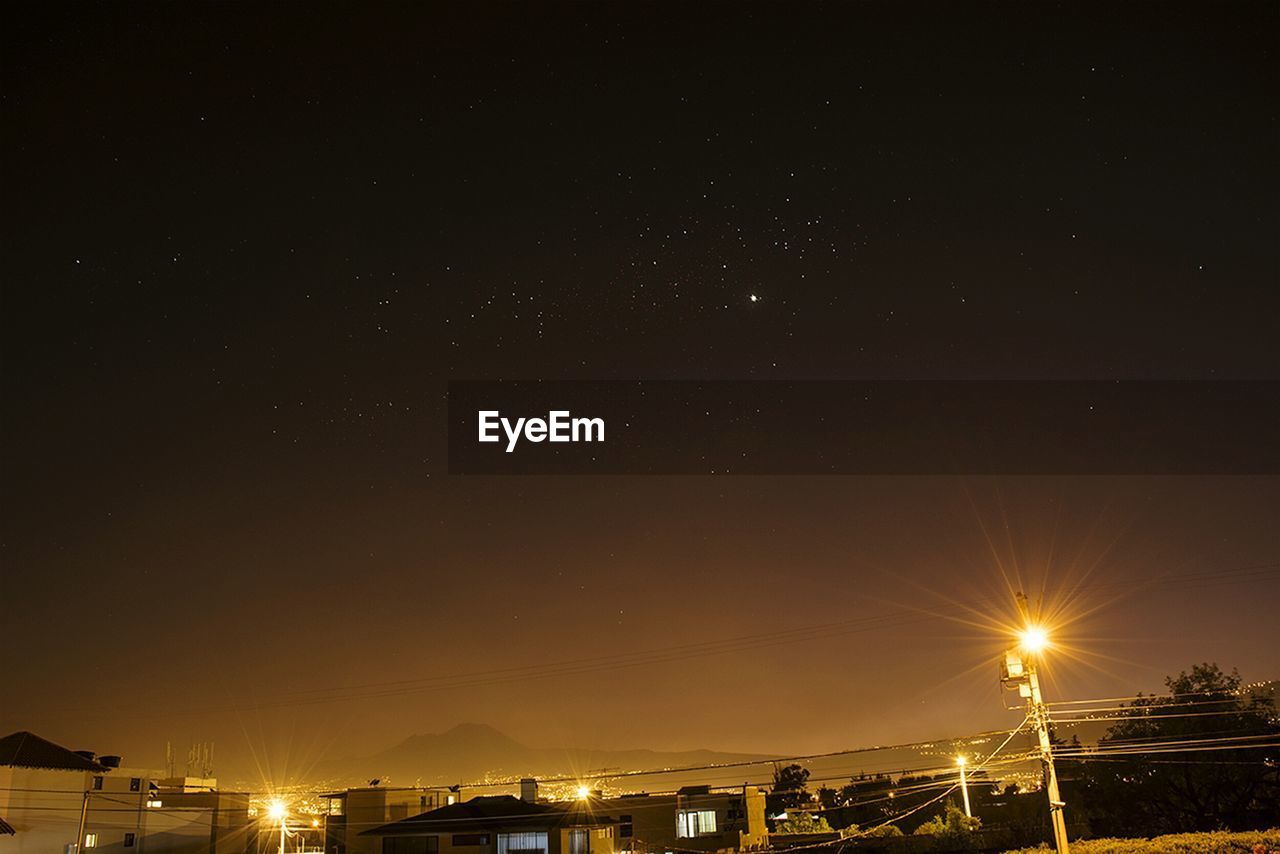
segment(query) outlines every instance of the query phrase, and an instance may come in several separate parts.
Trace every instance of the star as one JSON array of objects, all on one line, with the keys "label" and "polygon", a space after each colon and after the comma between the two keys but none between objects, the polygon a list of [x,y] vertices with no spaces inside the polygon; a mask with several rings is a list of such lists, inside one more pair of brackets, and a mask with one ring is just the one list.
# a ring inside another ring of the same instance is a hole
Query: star
[{"label": "star", "polygon": [[749,297],[750,302],[755,303],[760,302],[760,297],[755,294],[750,294]]}]

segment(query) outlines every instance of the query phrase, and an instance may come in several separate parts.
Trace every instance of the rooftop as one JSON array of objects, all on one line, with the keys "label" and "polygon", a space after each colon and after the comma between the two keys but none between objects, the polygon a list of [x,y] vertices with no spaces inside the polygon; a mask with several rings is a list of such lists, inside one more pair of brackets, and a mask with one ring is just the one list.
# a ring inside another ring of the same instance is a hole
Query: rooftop
[{"label": "rooftop", "polygon": [[526,828],[545,829],[564,826],[593,826],[611,823],[610,819],[592,814],[579,803],[565,806],[539,803],[530,803],[508,795],[496,796],[479,796],[467,801],[446,806],[412,817],[364,831],[368,835],[410,835],[418,833],[430,833],[464,831],[484,832],[493,830]]},{"label": "rooftop", "polygon": [[45,769],[100,772],[108,771],[106,767],[95,761],[86,758],[69,749],[56,744],[27,731],[18,731],[0,739],[0,766],[6,766]]}]

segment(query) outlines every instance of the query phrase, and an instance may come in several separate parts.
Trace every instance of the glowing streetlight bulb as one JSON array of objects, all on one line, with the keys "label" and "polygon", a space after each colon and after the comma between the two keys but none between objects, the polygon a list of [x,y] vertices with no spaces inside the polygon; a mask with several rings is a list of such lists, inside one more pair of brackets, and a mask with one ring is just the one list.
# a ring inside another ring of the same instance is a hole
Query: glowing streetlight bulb
[{"label": "glowing streetlight bulb", "polygon": [[1031,626],[1020,632],[1020,645],[1023,650],[1030,653],[1037,653],[1042,651],[1049,646],[1048,635],[1044,629],[1036,626]]},{"label": "glowing streetlight bulb", "polygon": [[578,785],[576,793],[578,799],[583,800],[587,799],[590,794],[590,788],[586,785]]},{"label": "glowing streetlight bulb", "polygon": [[274,820],[283,820],[287,814],[287,810],[285,805],[282,801],[274,800],[268,805],[268,816]]},{"label": "glowing streetlight bulb", "polygon": [[964,766],[968,763],[966,757],[962,756],[958,756],[956,760],[956,764],[960,766]]}]

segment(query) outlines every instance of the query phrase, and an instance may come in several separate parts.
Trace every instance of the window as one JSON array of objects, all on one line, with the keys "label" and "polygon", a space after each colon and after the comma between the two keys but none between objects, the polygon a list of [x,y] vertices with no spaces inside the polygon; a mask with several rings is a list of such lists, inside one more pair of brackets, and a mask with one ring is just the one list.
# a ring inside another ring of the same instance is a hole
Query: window
[{"label": "window", "polygon": [[696,837],[702,835],[717,833],[716,816],[715,810],[680,810],[677,815],[677,836],[683,838]]},{"label": "window", "polygon": [[135,847],[135,833],[131,832],[124,833],[123,847]]},{"label": "window", "polygon": [[456,847],[467,846],[486,846],[490,843],[490,838],[488,834],[454,834],[452,837],[452,845]]},{"label": "window", "polygon": [[569,831],[569,854],[590,854],[590,838],[589,831],[585,829],[573,829]]},{"label": "window", "polygon": [[159,808],[163,807],[163,801],[156,799],[148,799],[146,803],[148,808]]},{"label": "window", "polygon": [[98,843],[98,833],[87,833],[84,840],[85,848],[96,848]]},{"label": "window", "polygon": [[130,778],[130,792],[136,792],[140,791],[141,783],[141,778]]},{"label": "window", "polygon": [[544,832],[523,832],[519,833],[502,833],[498,835],[498,854],[545,854],[548,850],[548,834]]},{"label": "window", "polygon": [[340,816],[345,814],[345,795],[338,797],[333,797],[328,799],[328,815]]},{"label": "window", "polygon": [[417,836],[415,837],[384,837],[382,844],[382,854],[438,854],[438,836]]},{"label": "window", "polygon": [[628,814],[618,816],[618,834],[620,838],[629,838],[633,836],[633,822],[632,815]]},{"label": "window", "polygon": [[92,786],[93,790],[102,790],[104,778],[101,776],[94,776]]}]

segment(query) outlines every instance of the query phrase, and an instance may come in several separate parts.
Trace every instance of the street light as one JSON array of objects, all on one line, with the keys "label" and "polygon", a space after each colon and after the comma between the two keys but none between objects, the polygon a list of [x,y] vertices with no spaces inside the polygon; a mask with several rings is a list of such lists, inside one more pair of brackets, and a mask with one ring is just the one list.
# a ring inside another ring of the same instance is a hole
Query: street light
[{"label": "street light", "polygon": [[967,817],[972,817],[969,794],[967,786],[967,777],[966,772],[967,760],[965,756],[960,756],[956,759],[956,763],[959,767],[960,782],[963,798],[965,813]]},{"label": "street light", "polygon": [[1016,597],[1024,628],[1018,633],[1019,649],[1006,651],[1002,668],[1002,681],[1008,688],[1016,688],[1028,704],[1028,717],[1033,720],[1037,731],[1056,849],[1059,854],[1070,854],[1063,810],[1065,805],[1061,798],[1052,753],[1052,744],[1049,733],[1048,711],[1042,697],[1037,670],[1040,653],[1051,647],[1048,631],[1030,616],[1026,595],[1018,593]]},{"label": "street light", "polygon": [[1050,646],[1047,631],[1039,626],[1032,625],[1025,628],[1019,635],[1021,649],[1030,654],[1038,654]]},{"label": "street light", "polygon": [[584,784],[580,784],[577,788],[576,795],[579,800],[586,800],[590,795],[590,788]]},{"label": "street light", "polygon": [[287,831],[286,827],[287,809],[286,805],[280,800],[276,799],[269,804],[268,811],[268,816],[273,820],[278,820],[280,824],[280,837],[279,854],[285,854],[286,841]]}]

